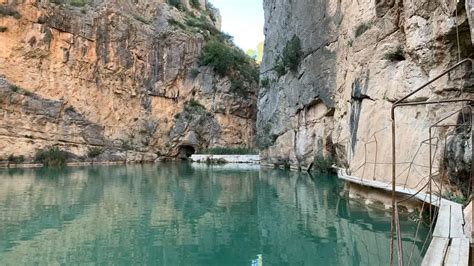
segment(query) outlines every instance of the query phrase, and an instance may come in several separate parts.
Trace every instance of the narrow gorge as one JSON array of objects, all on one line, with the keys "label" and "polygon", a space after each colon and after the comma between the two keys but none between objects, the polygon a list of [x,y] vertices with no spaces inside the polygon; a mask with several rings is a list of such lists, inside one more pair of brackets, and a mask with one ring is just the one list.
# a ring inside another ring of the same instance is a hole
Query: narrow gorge
[{"label": "narrow gorge", "polygon": [[474,264],[473,198],[474,92],[474,0],[0,0],[0,265],[375,265],[451,265],[468,266]]}]

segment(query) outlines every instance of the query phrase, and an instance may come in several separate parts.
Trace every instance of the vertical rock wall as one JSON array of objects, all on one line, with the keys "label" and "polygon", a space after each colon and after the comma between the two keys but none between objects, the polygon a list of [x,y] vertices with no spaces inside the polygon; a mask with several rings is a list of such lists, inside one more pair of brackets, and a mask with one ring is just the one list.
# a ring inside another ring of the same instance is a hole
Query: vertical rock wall
[{"label": "vertical rock wall", "polygon": [[[391,129],[390,108],[394,102],[456,63],[460,58],[473,57],[471,35],[464,3],[428,0],[416,1],[368,1],[313,0],[289,1],[264,0],[266,38],[261,79],[269,81],[269,85],[259,91],[257,127],[258,144],[263,148],[262,159],[268,165],[289,165],[295,169],[307,169],[311,167],[315,156],[334,156],[339,166],[347,166],[353,175],[370,179],[391,180]],[[461,108],[461,104],[406,107],[397,110],[397,171],[400,175],[396,182],[416,188],[428,173],[428,147],[427,143],[429,126],[441,118]],[[408,100],[420,101],[461,97],[473,99],[473,80],[469,65],[464,65]],[[300,37],[303,55],[298,69],[278,77],[275,68],[286,44],[295,35]],[[435,171],[440,168],[440,158],[444,148],[445,138],[449,131],[435,129],[434,136],[438,139],[435,159]],[[450,121],[457,122],[454,116]]]},{"label": "vertical rock wall", "polygon": [[[2,101],[0,108],[0,157],[11,154],[31,156],[35,151],[53,145],[59,145],[80,155],[85,155],[89,147],[96,145],[109,149],[124,149],[170,156],[178,155],[182,146],[187,145],[197,149],[215,146],[254,146],[257,84],[246,84],[249,94],[243,95],[233,92],[229,78],[216,75],[211,68],[199,65],[201,50],[208,40],[211,33],[206,27],[219,28],[220,22],[218,11],[206,5],[206,1],[200,1],[200,7],[192,7],[187,0],[182,1],[186,9],[179,9],[170,5],[164,0],[142,0],[134,1],[112,0],[20,0],[0,0],[0,75],[13,86],[38,98],[57,103],[62,107],[57,110],[59,121],[64,115],[63,109],[71,108],[86,120],[100,128],[100,145],[81,137],[72,143],[67,140],[59,141],[51,135],[67,135],[72,129],[68,126],[61,126],[51,134],[48,127],[43,127],[36,122],[43,119],[41,115],[29,113],[20,102],[16,108],[13,101]],[[191,102],[200,109],[191,116],[185,116]],[[31,123],[23,121],[18,116],[29,116]],[[189,23],[190,18],[202,24],[196,26]],[[33,136],[25,140],[22,135]],[[206,129],[207,125],[212,125],[212,130]]]}]

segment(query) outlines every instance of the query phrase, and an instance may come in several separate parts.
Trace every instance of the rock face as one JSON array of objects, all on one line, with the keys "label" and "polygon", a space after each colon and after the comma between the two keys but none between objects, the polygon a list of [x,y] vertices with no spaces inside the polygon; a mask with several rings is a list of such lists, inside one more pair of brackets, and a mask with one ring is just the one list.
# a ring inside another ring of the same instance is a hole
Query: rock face
[{"label": "rock face", "polygon": [[[456,1],[435,1],[431,0],[411,1],[367,1],[306,0],[290,1],[264,0],[266,38],[261,78],[266,86],[260,90],[258,103],[257,134],[258,145],[262,148],[262,161],[268,165],[289,165],[295,169],[307,169],[311,167],[315,157],[333,157],[339,166],[348,167],[352,175],[370,179],[391,180],[391,125],[390,110],[393,103],[456,63],[459,59],[473,56],[471,33],[463,1],[456,6]],[[426,184],[422,181],[428,174],[429,156],[428,131],[431,124],[461,108],[464,104],[434,104],[436,105],[404,107],[397,109],[397,184],[415,187]],[[442,78],[408,100],[419,101],[454,98],[473,99],[473,80],[470,65],[466,64],[458,68],[449,75]],[[278,77],[278,62],[284,61],[285,47],[295,36],[299,37],[301,45],[301,59],[297,69]],[[435,128],[433,134],[434,172],[439,172],[439,164],[446,141],[452,138],[452,128],[441,129]],[[445,122],[456,122],[457,117],[453,116]]]},{"label": "rock face", "polygon": [[[110,150],[131,150],[142,154],[150,153],[169,156],[179,156],[183,148],[196,150],[216,146],[254,146],[257,84],[247,84],[247,95],[233,92],[229,77],[216,75],[211,67],[198,65],[201,51],[220,24],[219,14],[214,8],[206,6],[206,1],[200,1],[200,6],[190,6],[188,0],[182,0],[179,9],[161,0],[122,1],[118,0],[81,0],[69,1],[26,0],[18,1],[0,0],[0,74],[2,75],[1,102],[0,157],[11,154],[31,156],[36,150],[55,145],[74,147],[71,151],[80,156],[84,156],[88,148],[98,146]],[[197,113],[188,106],[189,102],[199,106]],[[21,93],[7,89],[10,87],[20,89]]]}]

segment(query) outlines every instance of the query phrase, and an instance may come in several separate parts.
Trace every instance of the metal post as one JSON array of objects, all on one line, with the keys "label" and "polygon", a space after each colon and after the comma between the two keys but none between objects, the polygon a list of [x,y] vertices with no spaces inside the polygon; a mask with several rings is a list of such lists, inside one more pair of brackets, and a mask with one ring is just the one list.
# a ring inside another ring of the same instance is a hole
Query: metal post
[{"label": "metal post", "polygon": [[429,205],[429,220],[431,223],[432,219],[432,133],[431,135],[432,131],[430,126],[429,131],[429,182],[428,180],[429,200],[430,204]]},{"label": "metal post", "polygon": [[390,265],[392,266],[393,264],[394,252],[394,237],[395,215],[395,192],[396,170],[396,130],[395,111],[395,107],[397,106],[393,105],[391,110],[392,126],[392,196],[392,213],[391,226],[390,259]]}]

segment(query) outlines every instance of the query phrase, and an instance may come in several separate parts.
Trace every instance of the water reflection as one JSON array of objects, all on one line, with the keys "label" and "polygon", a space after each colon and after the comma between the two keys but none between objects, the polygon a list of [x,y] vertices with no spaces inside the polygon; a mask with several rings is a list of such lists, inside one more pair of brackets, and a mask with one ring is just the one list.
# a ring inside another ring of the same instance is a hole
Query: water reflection
[{"label": "water reflection", "polygon": [[[317,176],[314,180],[307,174],[273,170],[241,169],[173,164],[142,166],[106,166],[62,169],[9,170],[0,172],[0,265],[71,263],[171,265],[249,265],[258,254],[262,254],[264,263],[272,265],[378,265],[387,263],[389,256],[389,242],[390,220],[386,213],[365,207],[340,196],[341,186],[332,176]],[[402,218],[405,248],[409,249],[416,224]],[[418,246],[415,250],[415,258],[420,259]],[[427,235],[424,227],[420,239]]]}]

